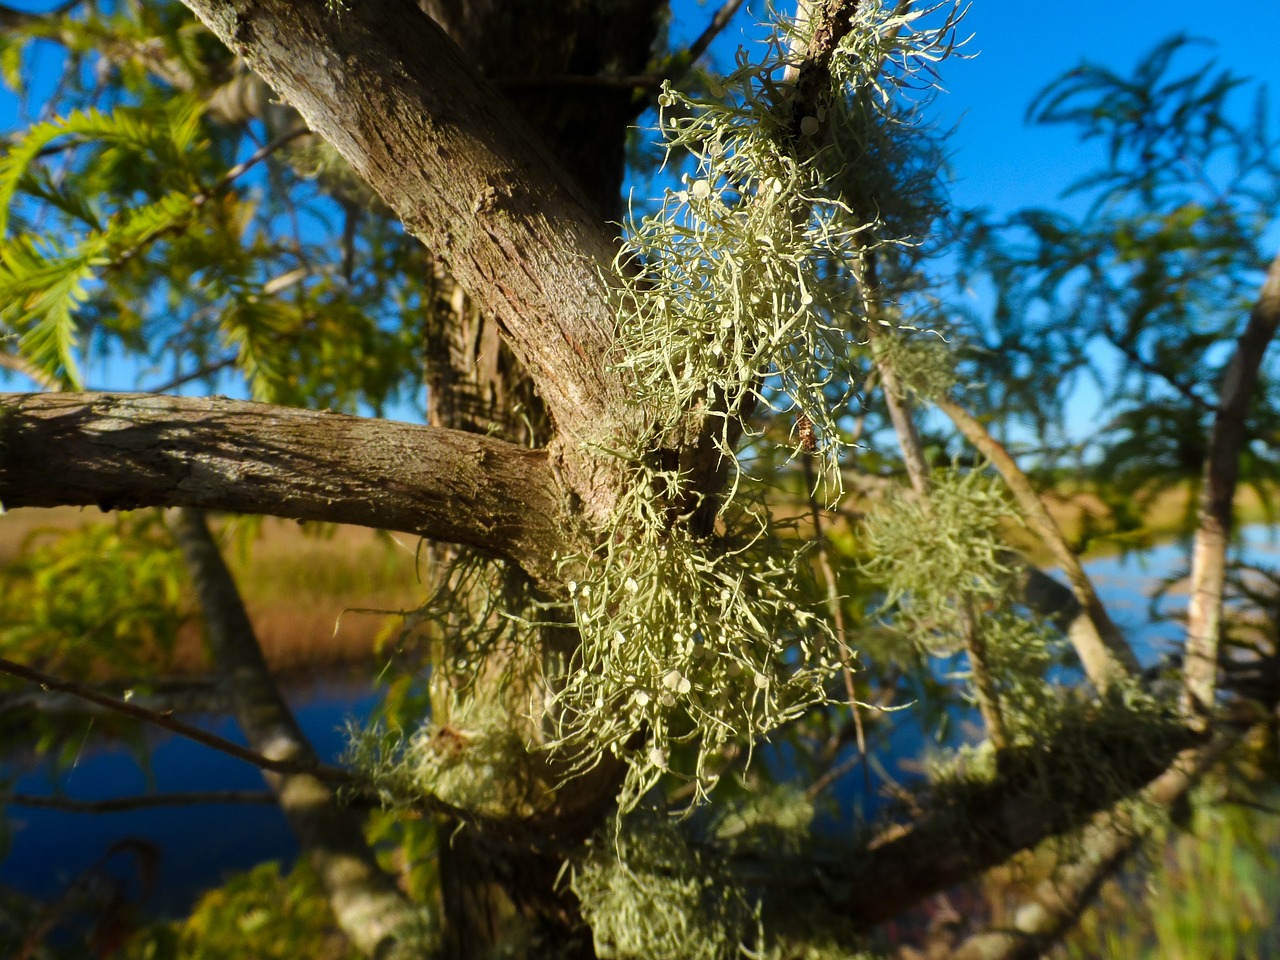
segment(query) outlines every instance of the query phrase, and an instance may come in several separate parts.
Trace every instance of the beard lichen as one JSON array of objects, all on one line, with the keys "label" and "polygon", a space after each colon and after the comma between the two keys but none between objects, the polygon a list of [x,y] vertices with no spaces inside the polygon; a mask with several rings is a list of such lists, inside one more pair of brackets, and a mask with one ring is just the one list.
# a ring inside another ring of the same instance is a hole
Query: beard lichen
[{"label": "beard lichen", "polygon": [[[806,424],[803,455],[816,457],[821,496],[833,503],[841,494],[842,421],[869,365],[868,323],[910,333],[907,310],[885,311],[886,294],[866,275],[870,254],[919,242],[908,234],[939,212],[916,193],[891,189],[885,162],[936,180],[936,149],[914,122],[902,92],[932,88],[932,63],[947,53],[958,15],[948,4],[937,28],[918,28],[920,14],[875,2],[858,5],[853,26],[832,59],[831,86],[817,116],[792,123],[802,105],[787,72],[803,42],[781,27],[756,63],[740,50],[734,70],[696,95],[665,86],[659,100],[669,164],[687,163],[688,171],[647,216],[632,218],[617,262],[617,372],[642,413],[643,435],[615,437],[598,455],[617,457],[620,492],[611,517],[581,538],[588,546],[560,562],[577,642],[550,646],[527,631],[541,630],[548,611],[514,610],[501,622],[541,651],[542,699],[528,704],[532,746],[554,752],[571,776],[613,756],[628,765],[619,808],[626,812],[668,772],[691,779],[695,802],[714,784],[725,758],[814,706],[827,702],[826,683],[849,655],[837,648],[812,579],[806,547],[778,537],[751,458],[767,440],[752,413],[769,408]],[[473,633],[450,638],[446,661],[477,664],[485,652],[456,653]],[[680,458],[696,447],[702,470]],[[908,159],[917,141],[929,159]]]},{"label": "beard lichen", "polygon": [[[564,562],[580,641],[552,703],[557,746],[588,744],[626,759],[631,767],[621,802],[625,811],[668,770],[690,776],[701,798],[728,743],[751,743],[826,698],[823,686],[842,660],[807,582],[805,550],[781,544],[760,502],[747,451],[762,438],[751,426],[751,411],[765,407],[805,419],[806,444],[819,463],[819,485],[829,503],[840,497],[841,421],[865,369],[868,322],[915,329],[880,310],[883,295],[864,274],[871,253],[916,241],[894,230],[928,219],[918,201],[892,191],[877,197],[885,178],[863,143],[885,144],[911,129],[900,95],[907,86],[930,87],[931,63],[947,53],[957,17],[951,8],[938,28],[916,29],[919,14],[872,2],[858,6],[854,24],[833,58],[831,94],[821,100],[821,117],[792,122],[801,104],[788,73],[792,51],[805,47],[788,29],[778,30],[763,59],[753,62],[740,50],[735,69],[697,96],[665,86],[659,100],[668,163],[687,161],[689,170],[646,217],[633,218],[618,259],[618,375],[625,378],[650,432],[617,442],[628,480],[610,524],[597,532],[595,551]],[[705,419],[704,431],[730,480],[718,503],[714,534],[697,534],[690,474],[648,457],[655,436],[681,435],[691,413]],[[822,129],[833,131],[828,147],[816,143]]]}]

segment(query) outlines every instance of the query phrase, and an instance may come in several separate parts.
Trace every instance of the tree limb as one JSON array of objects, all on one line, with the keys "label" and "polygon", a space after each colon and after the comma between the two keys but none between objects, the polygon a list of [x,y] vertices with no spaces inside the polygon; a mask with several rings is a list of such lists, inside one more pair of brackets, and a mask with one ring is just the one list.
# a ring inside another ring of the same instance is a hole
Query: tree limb
[{"label": "tree limb", "polygon": [[275,795],[266,791],[231,790],[146,794],[97,800],[78,800],[60,796],[36,796],[21,794],[0,795],[0,801],[7,805],[59,810],[65,812],[99,814],[167,806],[165,807],[222,804],[263,805],[276,803]]},{"label": "tree limb", "polygon": [[[503,97],[480,76],[438,25],[410,2],[360,2],[345,5],[339,17],[320,0],[186,0],[187,5],[325,138],[403,220],[406,229],[449,263],[452,274],[485,311],[501,320],[513,351],[531,375],[565,439],[566,456],[573,461],[584,443],[606,442],[623,417],[632,415],[625,385],[612,368],[615,300],[607,282],[617,248],[596,211]],[[589,496],[593,485],[585,480],[571,485]]]},{"label": "tree limb", "polygon": [[409,424],[215,398],[203,399],[135,394],[0,394],[0,502],[7,506],[97,505],[104,510],[157,506],[185,506],[390,529],[477,547],[515,561],[547,590],[556,590],[555,551],[562,547],[561,498],[546,454],[473,434]]},{"label": "tree limb", "polygon": [[1138,673],[1138,662],[1127,642],[1112,621],[1076,555],[1071,551],[1057,524],[1044,506],[1029,480],[1006,450],[979,421],[957,404],[943,398],[935,399],[936,406],[949,417],[961,433],[1000,473],[1015,498],[1024,517],[1040,537],[1064,572],[1077,599],[1087,615],[1087,623],[1077,621],[1069,636],[1090,680],[1097,690],[1105,690],[1115,679]]},{"label": "tree limb", "polygon": [[[1070,849],[1076,853],[1074,860],[1060,865],[1036,887],[1029,899],[1017,910],[1011,929],[988,930],[971,936],[953,952],[948,960],[1032,960],[1045,954],[1076,922],[1103,884],[1143,842],[1149,832],[1133,815],[1132,809],[1110,809],[1096,815]],[[1183,798],[1213,761],[1236,739],[1234,734],[1220,736],[1204,746],[1183,751],[1169,768],[1140,793],[1140,802],[1166,810]]]},{"label": "tree limb", "polygon": [[1193,548],[1184,676],[1184,711],[1201,725],[1213,705],[1218,663],[1218,648],[1223,596],[1226,578],[1226,555],[1232,528],[1234,499],[1238,480],[1239,460],[1245,440],[1246,419],[1262,359],[1280,324],[1280,254],[1272,262],[1259,295],[1224,375],[1206,459],[1198,509],[1199,521]]},{"label": "tree limb", "polygon": [[972,783],[938,807],[932,798],[924,813],[911,822],[889,827],[853,852],[844,853],[824,864],[821,857],[805,871],[798,867],[775,883],[801,899],[820,899],[860,929],[869,929],[892,918],[929,895],[978,875],[1047,840],[1103,821],[1113,814],[1117,804],[1134,796],[1164,796],[1165,787],[1192,767],[1197,771],[1220,754],[1219,740],[1199,741],[1190,731],[1171,727],[1158,746],[1143,735],[1143,747],[1151,746],[1151,755],[1138,763],[1113,770],[1127,782],[1098,783],[1076,790],[1071,802],[1064,802],[1060,790],[1047,789],[1039,777],[1064,761],[1055,742],[1028,748],[1013,744],[1002,755],[1002,773],[992,781]]},{"label": "tree limb", "polygon": [[346,785],[355,781],[348,771],[319,763],[269,757],[170,716],[106,695],[77,683],[60,679],[31,667],[0,657],[0,671],[40,685],[44,689],[61,691],[106,708],[113,712],[163,728],[193,741],[251,764],[261,769],[281,774],[305,772],[329,782]]},{"label": "tree limb", "polygon": [[[360,819],[354,811],[339,806],[332,788],[311,773],[265,774],[303,851],[308,855],[326,893],[339,926],[358,949],[373,959],[389,956],[399,935],[412,921],[414,910],[390,876],[382,871],[364,836]],[[273,759],[316,765],[319,761],[271,677],[238,590],[200,511],[183,507],[170,515],[173,535],[183,555],[203,611],[211,657],[233,699],[237,719],[247,739],[259,751]]]}]

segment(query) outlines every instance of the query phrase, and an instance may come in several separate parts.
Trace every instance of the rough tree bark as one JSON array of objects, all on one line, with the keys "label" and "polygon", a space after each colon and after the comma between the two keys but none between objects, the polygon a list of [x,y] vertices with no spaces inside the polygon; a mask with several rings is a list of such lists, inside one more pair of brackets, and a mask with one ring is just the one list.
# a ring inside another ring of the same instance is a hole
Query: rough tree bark
[{"label": "rough tree bark", "polygon": [[612,369],[616,296],[608,281],[617,245],[592,204],[498,91],[480,77],[439,26],[409,2],[350,3],[339,18],[319,2],[294,3],[283,0],[190,0],[187,5],[304,117],[311,129],[329,141],[451,272],[484,312],[501,320],[508,343],[533,380],[554,421],[558,437],[553,454],[557,468],[589,517],[607,515],[617,487],[608,482],[609,462],[589,451],[592,444],[606,443],[627,422],[638,428],[638,412],[627,401],[625,384]]},{"label": "rough tree bark", "polygon": [[[423,4],[482,75],[495,78],[516,110],[541,134],[553,155],[575,179],[603,217],[619,218],[627,132],[639,105],[631,89],[607,84],[569,84],[608,72],[639,73],[649,57],[663,3],[651,0],[604,4],[596,0],[511,4],[489,0],[469,0],[463,3],[428,0]],[[485,313],[437,259],[435,308],[429,320],[426,356],[428,423],[455,429],[488,433],[525,445],[544,446],[552,437],[552,426],[534,384],[500,335],[501,319]],[[531,922],[530,889],[554,887],[557,859],[500,843],[446,823],[439,848],[446,946],[458,958],[490,956],[517,926]],[[538,660],[546,651],[507,649],[493,653],[469,693],[471,708],[495,709],[512,718],[520,735],[509,742],[504,764],[535,787],[533,794],[554,796],[556,772],[542,757],[517,746],[540,739],[536,721],[525,719],[530,696],[540,695],[525,683],[504,683],[503,676],[539,676]],[[617,791],[613,774],[577,786],[588,812],[575,811],[574,820],[590,829]],[[456,707],[449,677],[438,674],[433,681],[433,716],[443,725]],[[432,545],[427,549],[433,570],[446,571],[456,551],[447,545]],[[573,903],[566,899],[545,912],[576,916]]]},{"label": "rough tree bark", "polygon": [[459,431],[215,398],[204,399],[122,394],[0,394],[0,500],[6,507],[94,505],[106,510],[156,506],[186,506],[391,529],[472,546],[513,560],[550,591],[558,589],[554,552],[563,545],[562,499],[545,453]]}]

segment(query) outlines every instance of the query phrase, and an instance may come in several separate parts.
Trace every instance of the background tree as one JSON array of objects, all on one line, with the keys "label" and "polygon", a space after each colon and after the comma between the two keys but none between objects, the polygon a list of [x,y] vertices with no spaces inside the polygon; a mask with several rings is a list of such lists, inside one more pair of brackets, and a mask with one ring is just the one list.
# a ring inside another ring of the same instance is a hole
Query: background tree
[{"label": "background tree", "polygon": [[[1263,106],[1249,127],[1231,119],[1232,77],[1169,76],[1179,40],[1158,48],[1131,79],[1086,66],[1047,90],[1032,113],[1109,139],[1111,166],[1081,186],[1100,197],[1084,224],[1028,213],[1003,226],[966,218],[962,263],[995,281],[995,319],[975,326],[955,315],[938,259],[946,214],[938,145],[909,95],[957,43],[955,9],[860,3],[801,4],[796,23],[722,75],[691,68],[737,4],[725,5],[691,49],[659,54],[664,7],[654,2],[535,4],[282,3],[191,0],[203,27],[175,5],[76,5],[45,15],[11,14],[1,62],[20,86],[23,44],[50,39],[66,51],[55,109],[12,137],[0,166],[0,316],[8,333],[4,363],[47,389],[0,399],[0,500],[7,506],[168,507],[124,529],[111,561],[62,583],[40,578],[56,558],[32,557],[7,596],[6,670],[143,720],[176,722],[87,686],[102,665],[137,672],[172,642],[180,568],[198,602],[212,660],[238,720],[346,940],[362,954],[647,956],[844,955],[867,944],[868,932],[934,893],[1034,851],[1047,866],[1011,925],[972,932],[955,956],[1030,956],[1062,936],[1100,884],[1195,784],[1273,723],[1273,625],[1232,619],[1232,642],[1249,643],[1252,687],[1217,691],[1237,468],[1267,482],[1265,347],[1280,320],[1280,265],[1261,254],[1277,181]],[[359,524],[427,537],[426,683],[400,687],[344,771],[319,763],[275,687],[204,509]],[[1199,477],[1185,669],[1172,669],[1176,697],[1146,677],[1038,491],[1061,482],[1053,447],[1017,460],[988,424],[1059,444],[1070,385],[1103,339],[1123,357],[1101,455],[1098,488],[1118,506],[1172,478]],[[945,715],[957,696],[977,706],[983,741],[940,766],[874,828],[812,828],[816,800],[888,725],[856,705],[920,701]],[[629,214],[619,204],[629,125],[656,102],[676,185]],[[87,347],[145,359],[141,394],[85,393],[77,357]],[[208,903],[183,928],[133,942],[136,953],[179,950],[221,911]],[[380,418],[426,383],[425,427]],[[233,384],[259,402],[174,396],[186,384]],[[231,893],[236,903],[269,896],[280,878],[264,874]],[[1234,588],[1265,615],[1272,595],[1246,577]],[[117,627],[111,638],[73,625],[106,608]],[[379,860],[369,828],[402,851],[398,872]],[[929,656],[959,656],[964,676],[943,678]],[[847,482],[862,519],[850,526],[837,508]],[[92,658],[67,656],[68,636],[90,636]],[[1061,568],[1065,585],[1031,565],[1042,554]]]}]

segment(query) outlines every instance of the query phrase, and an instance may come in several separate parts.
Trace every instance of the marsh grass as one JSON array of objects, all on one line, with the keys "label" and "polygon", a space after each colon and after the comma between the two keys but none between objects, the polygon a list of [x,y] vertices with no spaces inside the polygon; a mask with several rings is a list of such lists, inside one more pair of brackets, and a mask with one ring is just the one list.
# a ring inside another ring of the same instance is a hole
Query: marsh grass
[{"label": "marsh grass", "polygon": [[1053,955],[1062,959],[1113,958],[1117,960],[1252,960],[1280,957],[1280,930],[1275,923],[1280,911],[1280,875],[1276,870],[1280,839],[1280,819],[1274,813],[1237,806],[1220,806],[1200,810],[1187,828],[1173,833],[1149,858],[1150,872],[1131,871],[1105,885],[1096,908],[1085,915],[1079,927]]},{"label": "marsh grass", "polygon": [[[422,593],[416,568],[416,538],[351,527],[301,525],[287,520],[265,519],[248,529],[241,520],[217,523],[226,544],[224,552],[238,582],[268,662],[276,672],[308,672],[371,662],[384,638],[395,633],[400,621],[391,612],[417,607]],[[53,537],[58,532],[111,521],[109,517],[90,510],[61,508],[53,510],[14,510],[0,517],[0,564],[10,563],[30,540]],[[183,627],[162,669],[177,674],[206,673],[209,668],[199,627],[193,619]]]}]

